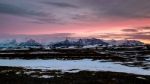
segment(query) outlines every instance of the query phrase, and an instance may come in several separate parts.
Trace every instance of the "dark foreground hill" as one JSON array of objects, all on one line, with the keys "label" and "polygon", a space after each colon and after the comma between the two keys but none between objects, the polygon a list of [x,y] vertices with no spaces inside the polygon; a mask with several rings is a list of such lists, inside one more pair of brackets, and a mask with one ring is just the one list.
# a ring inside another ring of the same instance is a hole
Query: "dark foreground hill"
[{"label": "dark foreground hill", "polygon": [[[122,73],[110,72],[104,72],[98,71],[100,72],[88,71],[82,71],[75,73],[70,73],[68,72],[62,73],[59,71],[48,71],[36,70],[26,69],[14,67],[0,67],[0,84],[150,84],[150,76],[137,75],[131,74]],[[39,78],[38,76],[42,75],[40,74],[44,74],[46,75],[48,74],[52,77],[48,78]],[[29,74],[25,74],[26,72],[27,71],[36,71],[35,73]]]}]

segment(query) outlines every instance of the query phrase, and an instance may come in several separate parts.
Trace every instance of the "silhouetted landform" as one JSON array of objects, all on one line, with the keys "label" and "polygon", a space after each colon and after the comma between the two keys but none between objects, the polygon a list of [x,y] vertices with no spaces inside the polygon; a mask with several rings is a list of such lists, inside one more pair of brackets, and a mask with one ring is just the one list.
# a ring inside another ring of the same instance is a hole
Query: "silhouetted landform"
[{"label": "silhouetted landform", "polygon": [[[63,73],[60,71],[54,70],[50,70],[44,71],[36,69],[37,70],[26,69],[14,67],[0,67],[0,83],[3,84],[150,84],[150,76],[137,75],[124,73],[110,72],[101,71],[97,72],[91,71],[82,71],[75,73],[71,73],[67,72]],[[46,76],[46,75],[50,75],[51,76]],[[30,73],[31,72],[33,73]]]},{"label": "silhouetted landform", "polygon": [[[72,59],[75,58],[104,58],[108,56],[108,54],[102,54],[98,53],[93,49],[55,49],[51,50],[44,50],[46,51],[42,50],[41,51],[39,50],[29,50],[21,51],[23,50],[19,51],[21,50],[17,51],[1,51],[0,53],[0,57],[3,58],[19,58],[30,59],[35,58],[33,59],[38,58],[42,59],[47,58],[69,58],[67,59],[72,58]],[[112,57],[116,57],[118,56],[114,56]]]},{"label": "silhouetted landform", "polygon": [[29,59],[42,58],[40,59],[49,58],[69,58],[67,59],[72,58],[72,59],[75,58],[85,58],[102,59],[111,59],[109,58],[113,59],[126,60],[130,60],[130,59],[135,57],[140,59],[141,57],[141,59],[145,57],[146,58],[145,54],[146,55],[149,55],[150,53],[150,49],[148,49],[144,47],[97,47],[93,48],[75,48],[69,49],[71,48],[54,49],[38,49],[22,50],[0,50],[0,58],[20,58]]}]

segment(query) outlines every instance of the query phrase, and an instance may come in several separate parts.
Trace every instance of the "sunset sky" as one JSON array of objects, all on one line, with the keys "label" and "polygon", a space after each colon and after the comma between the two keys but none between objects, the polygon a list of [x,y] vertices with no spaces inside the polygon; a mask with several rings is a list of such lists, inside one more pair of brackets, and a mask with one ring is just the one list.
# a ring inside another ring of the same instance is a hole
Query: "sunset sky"
[{"label": "sunset sky", "polygon": [[132,39],[139,40],[146,43],[150,43],[150,0],[0,0],[0,37],[3,37],[3,35],[49,35],[47,34],[54,35],[60,35],[70,37],[94,37],[102,39]]}]

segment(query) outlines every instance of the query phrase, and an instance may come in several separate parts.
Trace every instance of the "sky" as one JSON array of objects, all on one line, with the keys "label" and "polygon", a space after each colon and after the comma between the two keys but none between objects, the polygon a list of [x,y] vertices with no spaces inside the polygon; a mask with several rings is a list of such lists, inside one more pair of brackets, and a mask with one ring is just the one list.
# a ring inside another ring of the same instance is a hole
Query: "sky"
[{"label": "sky", "polygon": [[0,38],[7,35],[9,36],[12,35],[47,35],[58,36],[58,35],[66,37],[93,37],[101,39],[124,39],[139,40],[146,43],[150,43],[150,0],[0,0]]}]

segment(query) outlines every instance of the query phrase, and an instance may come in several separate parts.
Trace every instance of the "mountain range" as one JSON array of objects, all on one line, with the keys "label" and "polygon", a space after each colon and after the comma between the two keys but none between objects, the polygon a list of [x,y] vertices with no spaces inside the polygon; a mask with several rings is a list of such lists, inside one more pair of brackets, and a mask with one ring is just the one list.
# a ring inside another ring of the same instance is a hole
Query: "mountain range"
[{"label": "mountain range", "polygon": [[75,39],[77,40],[68,39],[66,38],[65,40],[54,42],[49,42],[48,44],[46,43],[41,43],[35,40],[31,39],[27,40],[23,42],[19,42],[13,39],[14,40],[9,40],[1,42],[0,43],[0,47],[6,48],[11,47],[33,47],[37,46],[41,47],[42,46],[57,47],[69,47],[74,46],[78,47],[91,46],[108,46],[106,45],[115,46],[136,46],[145,44],[141,42],[136,40],[107,40],[92,38],[84,39],[86,38],[82,39]]}]

